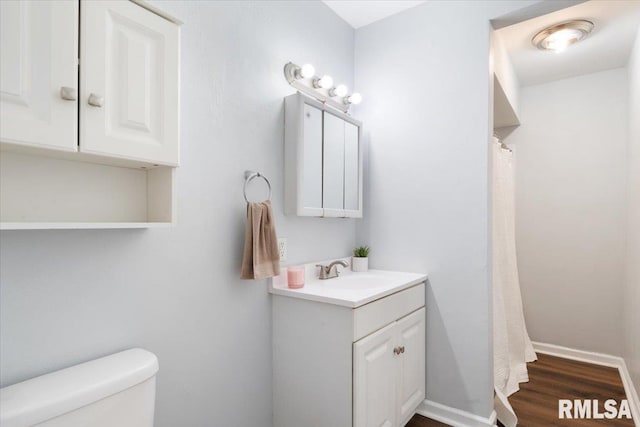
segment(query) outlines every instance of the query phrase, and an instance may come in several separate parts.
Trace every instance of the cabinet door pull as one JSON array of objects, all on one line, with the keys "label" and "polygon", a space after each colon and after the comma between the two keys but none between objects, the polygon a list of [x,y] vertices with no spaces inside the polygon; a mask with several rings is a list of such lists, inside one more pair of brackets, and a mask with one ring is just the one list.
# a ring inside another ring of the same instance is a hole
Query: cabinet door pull
[{"label": "cabinet door pull", "polygon": [[401,351],[400,347],[395,347],[393,350],[393,351],[395,355],[399,355],[401,352]]},{"label": "cabinet door pull", "polygon": [[400,353],[404,353],[405,352],[405,348],[406,347],[402,346],[398,349],[400,349]]},{"label": "cabinet door pull", "polygon": [[102,107],[104,103],[104,97],[101,96],[93,93],[91,93],[88,99],[88,104],[95,107]]},{"label": "cabinet door pull", "polygon": [[61,99],[69,101],[75,101],[77,98],[77,93],[75,88],[67,87],[63,86],[60,90],[60,95]]}]

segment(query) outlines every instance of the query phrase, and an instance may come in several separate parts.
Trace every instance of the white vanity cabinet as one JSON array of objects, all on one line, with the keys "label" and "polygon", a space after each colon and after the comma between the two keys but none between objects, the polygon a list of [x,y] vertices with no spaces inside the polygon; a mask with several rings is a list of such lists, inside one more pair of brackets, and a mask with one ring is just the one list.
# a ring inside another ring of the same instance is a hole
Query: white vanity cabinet
[{"label": "white vanity cabinet", "polygon": [[425,282],[410,287],[356,307],[351,307],[306,299],[272,294],[273,339],[274,425],[281,427],[368,427],[373,426],[400,427],[405,425],[415,413],[416,409],[425,398]]},{"label": "white vanity cabinet", "polygon": [[362,218],[362,158],[361,123],[349,116],[324,105],[299,93],[285,98],[285,212],[289,215]]},{"label": "white vanity cabinet", "polygon": [[93,1],[8,0],[0,2],[0,61],[1,65],[0,92],[0,229],[65,228],[121,228],[169,225],[175,221],[174,189],[174,169],[179,163],[179,66],[180,22],[141,0]]}]

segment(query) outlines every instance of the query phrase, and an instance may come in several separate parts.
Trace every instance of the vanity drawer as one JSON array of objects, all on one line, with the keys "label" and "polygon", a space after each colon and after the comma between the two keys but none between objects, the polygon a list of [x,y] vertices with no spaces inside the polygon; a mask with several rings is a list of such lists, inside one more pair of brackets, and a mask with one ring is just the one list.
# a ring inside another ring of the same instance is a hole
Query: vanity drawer
[{"label": "vanity drawer", "polygon": [[425,282],[354,309],[354,328],[353,341],[355,342],[390,323],[424,306],[425,306]]}]

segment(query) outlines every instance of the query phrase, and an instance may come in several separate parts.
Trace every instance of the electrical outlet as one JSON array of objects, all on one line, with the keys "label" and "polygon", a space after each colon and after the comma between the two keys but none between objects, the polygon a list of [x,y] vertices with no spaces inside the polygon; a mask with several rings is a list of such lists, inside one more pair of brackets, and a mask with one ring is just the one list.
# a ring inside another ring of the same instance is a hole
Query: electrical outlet
[{"label": "electrical outlet", "polygon": [[285,238],[278,238],[278,245],[280,261],[283,262],[287,260],[287,239]]}]

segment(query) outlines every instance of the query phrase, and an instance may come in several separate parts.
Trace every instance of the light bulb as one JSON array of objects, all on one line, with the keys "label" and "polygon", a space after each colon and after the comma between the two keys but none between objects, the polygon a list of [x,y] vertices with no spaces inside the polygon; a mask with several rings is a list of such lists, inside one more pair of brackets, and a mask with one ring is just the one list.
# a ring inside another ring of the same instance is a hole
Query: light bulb
[{"label": "light bulb", "polygon": [[309,64],[304,64],[297,72],[297,77],[300,78],[310,78],[314,76],[315,74],[315,69],[313,65]]},{"label": "light bulb", "polygon": [[340,84],[329,91],[329,95],[334,96],[338,96],[342,98],[348,94],[346,93],[350,91],[349,90],[346,85]]},{"label": "light bulb", "polygon": [[320,78],[318,78],[314,79],[313,84],[314,87],[317,88],[330,89],[333,85],[333,81],[332,77],[328,75],[325,75]]},{"label": "light bulb", "polygon": [[544,41],[544,46],[548,49],[556,51],[562,51],[572,44],[578,42],[582,37],[582,33],[578,30],[572,29],[563,29],[552,34]]},{"label": "light bulb", "polygon": [[348,104],[350,104],[357,105],[361,103],[362,99],[362,97],[360,93],[353,93],[353,94],[347,97],[346,100]]}]

